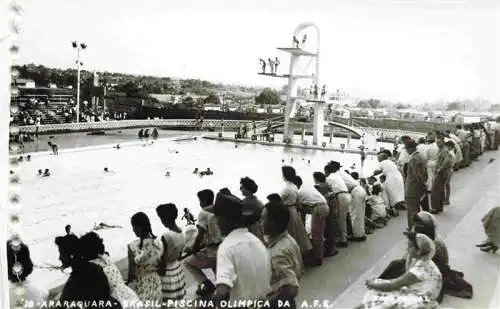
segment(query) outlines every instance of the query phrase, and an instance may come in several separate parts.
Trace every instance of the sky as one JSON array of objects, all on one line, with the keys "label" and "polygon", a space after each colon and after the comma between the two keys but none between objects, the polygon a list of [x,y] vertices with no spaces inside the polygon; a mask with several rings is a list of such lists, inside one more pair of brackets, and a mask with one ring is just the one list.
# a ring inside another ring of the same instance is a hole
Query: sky
[{"label": "sky", "polygon": [[[296,0],[254,0],[250,1],[226,0],[25,0],[19,63],[34,63],[63,68],[74,67],[76,52],[70,45],[73,40],[88,43],[88,48],[81,54],[85,69],[93,70],[185,78],[199,78],[212,81],[261,86],[281,87],[287,80],[260,76],[258,59],[278,56],[281,62],[279,72],[287,73],[289,56],[275,48],[291,46],[291,39],[297,25],[303,22],[313,22],[320,28],[320,83],[333,93],[337,89],[353,97],[372,97],[384,100],[412,103],[480,98],[500,103],[500,0],[494,0]],[[307,49],[316,49],[317,41],[314,29],[305,29],[308,36]]]}]

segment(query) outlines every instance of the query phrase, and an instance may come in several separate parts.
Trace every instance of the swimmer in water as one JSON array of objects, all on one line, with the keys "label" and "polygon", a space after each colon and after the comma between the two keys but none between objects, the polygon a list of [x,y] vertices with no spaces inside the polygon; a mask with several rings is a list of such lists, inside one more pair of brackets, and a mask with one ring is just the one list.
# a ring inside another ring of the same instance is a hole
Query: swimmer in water
[{"label": "swimmer in water", "polygon": [[199,170],[198,168],[195,168],[193,172],[193,174],[198,174]]},{"label": "swimmer in water", "polygon": [[105,229],[122,228],[122,226],[116,225],[109,225],[105,223],[102,222],[98,224],[94,224],[94,226],[92,230],[96,231],[98,230]]},{"label": "swimmer in water", "polygon": [[238,148],[238,145],[236,144],[233,146],[236,148]]},{"label": "swimmer in water", "polygon": [[281,161],[283,165],[285,162],[285,160],[283,159]]},{"label": "swimmer in water", "polygon": [[167,171],[165,175],[166,176],[168,177],[171,176],[169,171]]},{"label": "swimmer in water", "polygon": [[42,176],[43,174],[43,173],[42,169],[39,169],[38,172],[38,176]]},{"label": "swimmer in water", "polygon": [[121,148],[119,143],[118,145],[117,143],[117,145],[112,148],[120,149]]},{"label": "swimmer in water", "polygon": [[111,170],[108,169],[108,167],[104,167],[104,172],[106,173],[115,174],[115,172]]},{"label": "swimmer in water", "polygon": [[44,173],[43,173],[42,177],[47,177],[51,175],[50,171],[48,170],[50,169],[45,169]]},{"label": "swimmer in water", "polygon": [[22,162],[24,159],[23,155],[22,157],[21,155],[18,159],[19,162]]},{"label": "swimmer in water", "polygon": [[27,155],[26,159],[27,161],[31,161],[31,155]]},{"label": "swimmer in water", "polygon": [[311,163],[310,160],[307,160],[307,163],[310,164]]}]

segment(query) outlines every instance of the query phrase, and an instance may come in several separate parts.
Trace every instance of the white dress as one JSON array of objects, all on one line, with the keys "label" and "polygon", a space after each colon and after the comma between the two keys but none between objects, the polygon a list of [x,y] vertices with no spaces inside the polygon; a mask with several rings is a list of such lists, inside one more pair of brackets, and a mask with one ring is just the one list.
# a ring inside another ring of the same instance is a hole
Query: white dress
[{"label": "white dress", "polygon": [[111,291],[111,296],[117,300],[121,304],[124,309],[131,309],[138,308],[137,305],[140,300],[136,293],[132,289],[126,285],[120,272],[118,268],[115,263],[113,263],[108,255],[104,254],[93,260],[90,260],[90,262],[97,265],[101,267],[107,278]]},{"label": "white dress", "polygon": [[379,163],[379,168],[386,177],[386,181],[384,183],[384,187],[387,193],[389,201],[389,206],[395,206],[396,204],[405,200],[405,196],[403,176],[402,175],[395,163],[390,160],[384,160]]},{"label": "white dress", "polygon": [[442,276],[438,268],[432,260],[418,260],[414,265],[410,267],[408,271],[416,276],[421,281],[396,291],[385,292],[370,290],[366,293],[363,299],[364,308],[369,309],[387,309],[391,308],[404,309],[433,309],[438,307],[437,299],[442,287]]}]

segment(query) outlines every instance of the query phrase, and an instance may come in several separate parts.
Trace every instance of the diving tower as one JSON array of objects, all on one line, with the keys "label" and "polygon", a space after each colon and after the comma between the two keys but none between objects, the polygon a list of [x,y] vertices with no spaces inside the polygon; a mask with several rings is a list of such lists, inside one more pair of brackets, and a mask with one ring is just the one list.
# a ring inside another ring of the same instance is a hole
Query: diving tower
[{"label": "diving tower", "polygon": [[[320,100],[300,97],[297,95],[298,81],[306,79],[311,79],[315,85],[319,85],[319,63],[320,33],[319,28],[314,23],[308,22],[298,25],[294,33],[292,43],[292,47],[278,47],[277,49],[283,52],[290,54],[290,59],[289,74],[264,73],[264,72],[258,74],[278,78],[288,78],[288,87],[286,108],[284,117],[285,122],[284,127],[284,141],[292,141],[293,131],[290,126],[290,119],[297,105],[301,101],[305,101],[314,103],[313,137],[313,145],[320,145],[320,140],[323,136],[324,130],[324,118],[325,100]],[[312,28],[315,30],[317,39],[315,51],[311,51],[303,50],[300,45],[297,38],[308,28]],[[315,68],[312,73],[307,73],[309,66],[300,71],[298,64],[300,57],[307,57],[315,62]]]}]

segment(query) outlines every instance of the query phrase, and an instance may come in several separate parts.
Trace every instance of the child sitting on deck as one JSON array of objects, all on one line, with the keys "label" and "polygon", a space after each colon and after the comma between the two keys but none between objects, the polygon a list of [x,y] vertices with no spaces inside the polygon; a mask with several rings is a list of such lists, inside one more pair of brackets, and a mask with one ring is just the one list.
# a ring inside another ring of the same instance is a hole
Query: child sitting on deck
[{"label": "child sitting on deck", "polygon": [[200,283],[196,293],[201,296],[212,294],[215,290],[215,285],[210,281],[202,270],[205,269],[212,269],[215,273],[217,253],[219,245],[222,241],[222,235],[213,211],[214,195],[212,190],[207,189],[199,191],[197,195],[202,209],[198,216],[198,233],[196,237],[195,243],[192,247],[185,250],[187,254],[192,254],[185,262],[186,268],[192,275],[196,281]]},{"label": "child sitting on deck", "polygon": [[372,208],[372,212],[371,219],[375,224],[385,226],[387,222],[386,216],[387,218],[386,206],[384,201],[381,195],[382,191],[382,187],[379,185],[374,185],[372,188],[372,195],[368,196],[366,200],[367,204]]}]

